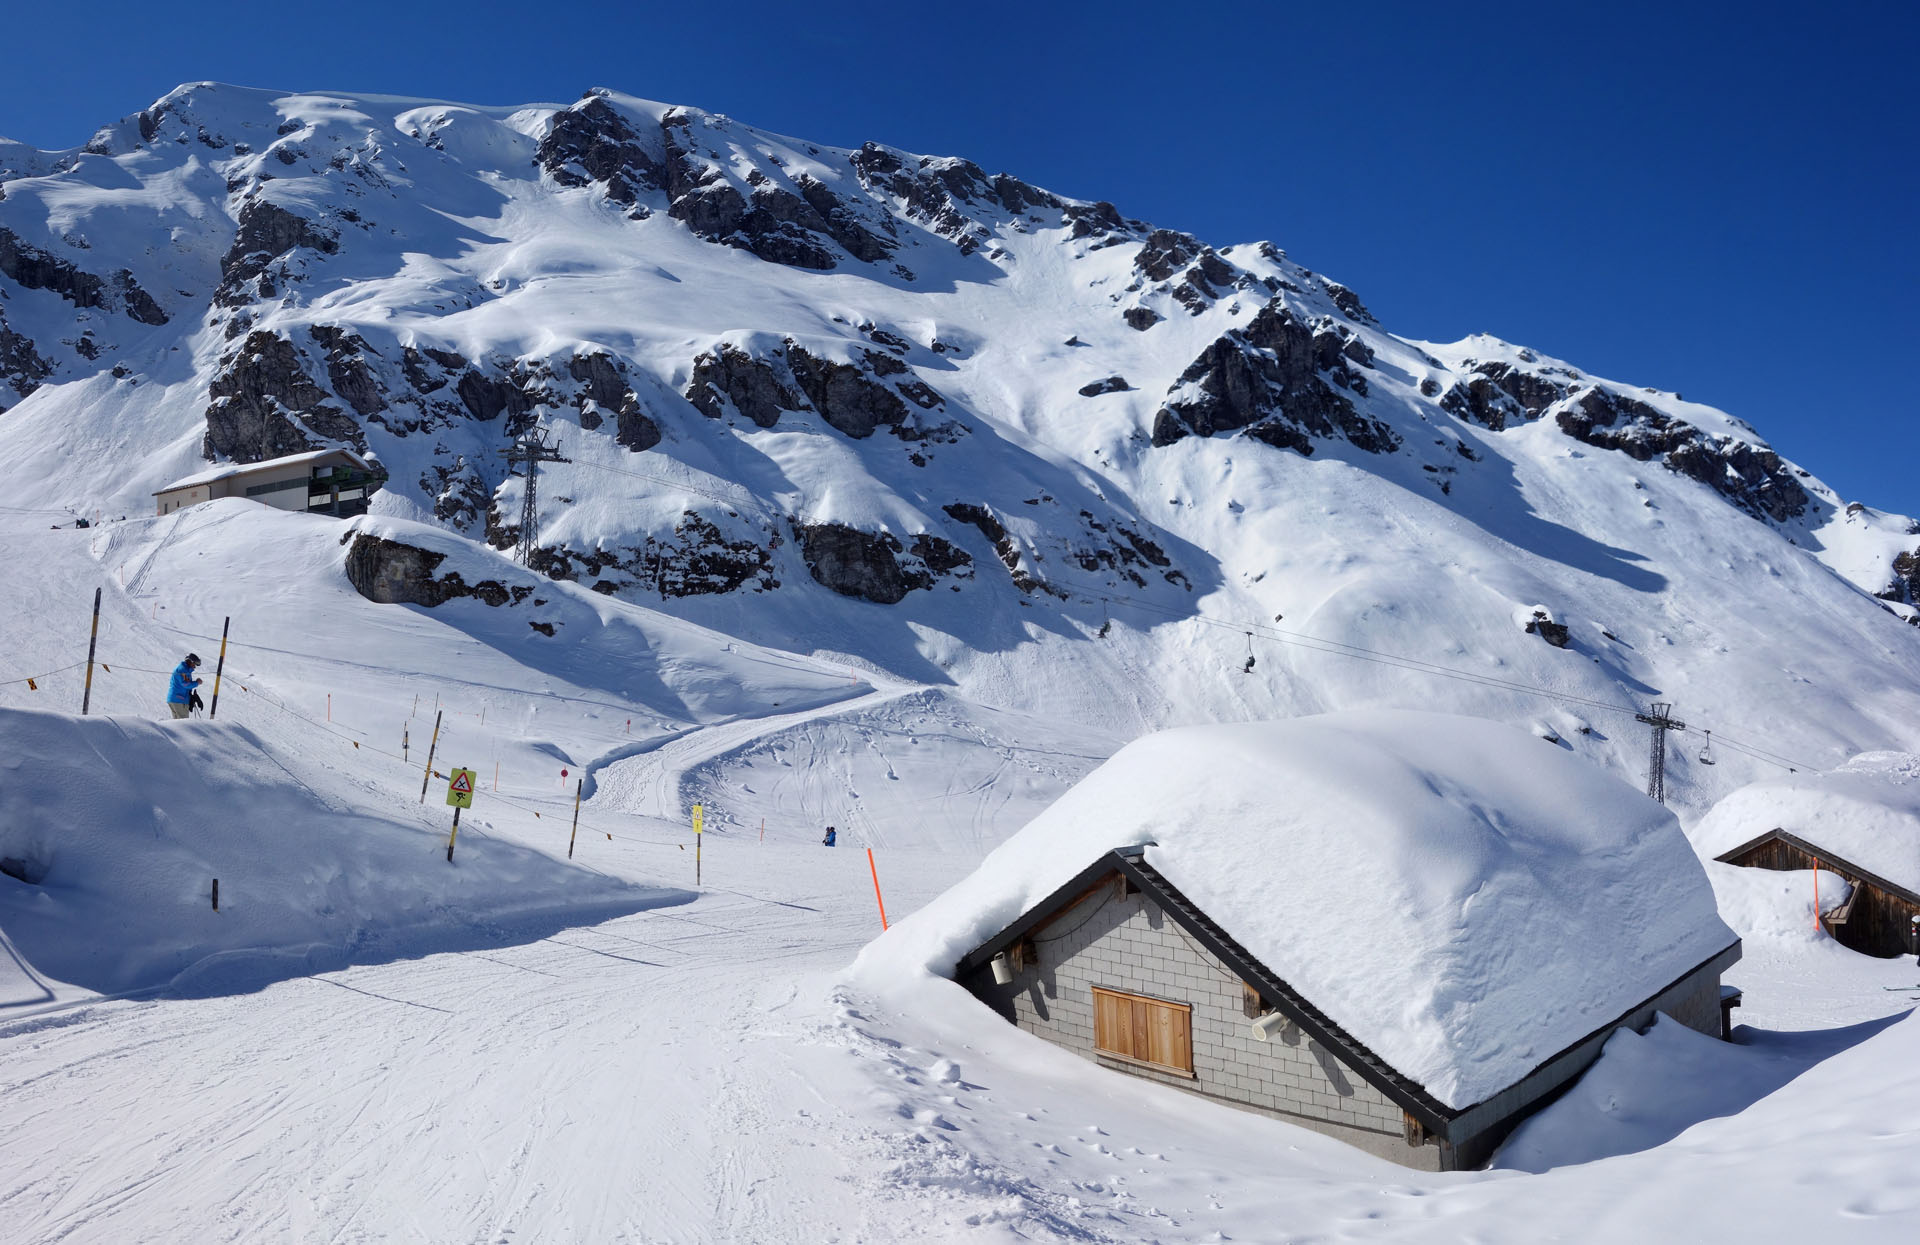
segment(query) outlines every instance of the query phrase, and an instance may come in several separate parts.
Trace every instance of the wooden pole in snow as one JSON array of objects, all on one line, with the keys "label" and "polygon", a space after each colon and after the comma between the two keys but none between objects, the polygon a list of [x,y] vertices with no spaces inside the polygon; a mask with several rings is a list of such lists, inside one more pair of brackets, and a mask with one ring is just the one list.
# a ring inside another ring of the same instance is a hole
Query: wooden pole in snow
[{"label": "wooden pole in snow", "polygon": [[428,785],[432,776],[432,764],[441,722],[441,713],[436,710],[436,720],[431,740],[429,754],[424,771],[420,803],[423,804]]},{"label": "wooden pole in snow", "polygon": [[93,602],[92,624],[83,697],[82,716],[87,715],[89,710],[91,686],[96,651],[102,593],[102,589],[97,586]]},{"label": "wooden pole in snow", "polygon": [[577,781],[576,790],[576,802],[574,811],[572,831],[569,842],[568,858],[572,859],[574,852],[574,846],[576,841],[582,788],[583,788],[583,778]]},{"label": "wooden pole in snow", "polygon": [[217,708],[220,691],[230,624],[230,615],[223,619],[221,645],[216,666],[216,674],[207,717],[211,720],[217,715]]}]

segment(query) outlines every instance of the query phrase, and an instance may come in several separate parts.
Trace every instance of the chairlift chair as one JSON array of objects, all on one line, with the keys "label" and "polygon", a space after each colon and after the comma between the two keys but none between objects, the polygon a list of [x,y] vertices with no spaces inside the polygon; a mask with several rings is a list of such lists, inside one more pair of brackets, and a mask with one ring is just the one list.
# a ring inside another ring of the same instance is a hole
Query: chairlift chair
[{"label": "chairlift chair", "polygon": [[1714,765],[1715,761],[1711,753],[1711,730],[1706,730],[1705,735],[1705,741],[1698,757],[1699,762],[1706,765]]}]

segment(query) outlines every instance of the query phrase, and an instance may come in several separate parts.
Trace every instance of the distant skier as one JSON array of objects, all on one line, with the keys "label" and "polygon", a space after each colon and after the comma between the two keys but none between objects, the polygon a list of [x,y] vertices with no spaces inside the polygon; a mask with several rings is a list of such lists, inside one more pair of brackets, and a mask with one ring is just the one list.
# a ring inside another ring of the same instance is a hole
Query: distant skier
[{"label": "distant skier", "polygon": [[194,703],[197,699],[196,690],[202,681],[194,677],[194,672],[201,663],[197,654],[189,653],[172,672],[167,700],[168,705],[174,719],[187,719]]},{"label": "distant skier", "polygon": [[836,846],[837,834],[836,829],[832,826],[828,826],[822,841],[823,845],[830,848]]}]

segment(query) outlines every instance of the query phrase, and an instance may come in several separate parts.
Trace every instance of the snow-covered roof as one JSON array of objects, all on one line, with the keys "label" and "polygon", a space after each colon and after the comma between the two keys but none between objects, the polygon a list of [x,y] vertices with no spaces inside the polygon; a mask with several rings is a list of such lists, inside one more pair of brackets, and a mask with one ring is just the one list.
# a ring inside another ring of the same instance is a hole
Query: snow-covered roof
[{"label": "snow-covered roof", "polygon": [[1693,838],[1705,856],[1718,856],[1778,828],[1908,890],[1920,891],[1920,756],[1895,750],[1861,753],[1833,771],[1796,774],[1750,784],[1721,799],[1693,829]]},{"label": "snow-covered roof", "polygon": [[1262,723],[1184,728],[1147,736],[1122,750],[989,856],[977,871],[865,949],[855,971],[885,977],[904,971],[950,975],[956,962],[1111,849],[1150,843],[1145,859],[1244,948],[1377,1056],[1451,1108],[1481,1102],[1735,943],[1719,916],[1704,870],[1670,812],[1618,779],[1531,735],[1483,720],[1427,713],[1371,711]]},{"label": "snow-covered roof", "polygon": [[219,464],[173,482],[156,491],[154,495],[211,483],[236,476],[306,464],[334,456],[343,456],[362,470],[370,469],[366,460],[352,450],[337,447],[306,452],[257,462]]}]

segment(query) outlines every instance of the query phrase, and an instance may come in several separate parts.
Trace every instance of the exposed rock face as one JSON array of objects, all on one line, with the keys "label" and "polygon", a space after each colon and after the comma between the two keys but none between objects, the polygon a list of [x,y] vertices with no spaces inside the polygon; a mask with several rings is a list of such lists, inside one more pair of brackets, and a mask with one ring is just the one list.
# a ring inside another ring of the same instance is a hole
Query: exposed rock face
[{"label": "exposed rock face", "polygon": [[635,207],[642,192],[664,189],[666,180],[657,138],[652,144],[597,92],[590,92],[583,100],[555,115],[537,150],[536,161],[560,185],[574,187],[600,182],[609,200]]},{"label": "exposed rock face", "polygon": [[1007,569],[1016,588],[1025,593],[1040,590],[1058,596],[1065,595],[1032,574],[1025,564],[1021,553],[1004,526],[987,506],[962,502],[948,505],[942,508],[951,518],[975,528],[994,546],[997,556]]},{"label": "exposed rock face", "polygon": [[889,356],[864,351],[866,367],[817,359],[790,341],[785,354],[796,380],[824,421],[851,438],[867,438],[879,427],[900,424],[907,414],[907,406],[893,389],[876,381],[873,377],[904,372],[906,367]]},{"label": "exposed rock face", "polygon": [[[0,384],[9,386],[21,400],[28,396],[54,371],[52,362],[40,356],[34,342],[28,338],[11,330],[5,319],[4,309],[0,309]],[[0,411],[5,409],[4,404],[0,404]]]},{"label": "exposed rock face", "polygon": [[1619,451],[1643,463],[1660,456],[1667,468],[1710,487],[1754,517],[1783,521],[1803,514],[1810,503],[1809,495],[1776,453],[1731,436],[1713,437],[1693,425],[1667,415],[1639,401],[1593,385],[1556,407],[1556,422],[1564,433],[1588,445]]},{"label": "exposed rock face", "polygon": [[1362,415],[1334,385],[1364,393],[1364,381],[1347,366],[1346,342],[1333,330],[1311,331],[1277,298],[1261,310],[1243,329],[1230,331],[1214,342],[1183,373],[1154,422],[1152,444],[1164,446],[1191,434],[1204,436],[1245,428],[1256,440],[1310,454],[1314,438],[1342,437],[1367,452],[1382,453],[1398,449],[1400,438],[1382,422]]},{"label": "exposed rock face", "polygon": [[327,402],[329,395],[307,375],[292,342],[268,331],[252,332],[211,383],[203,451],[211,458],[222,455],[238,462],[254,462],[322,447],[317,438],[346,443],[365,453],[364,431],[355,419]]},{"label": "exposed rock face", "polygon": [[896,558],[904,549],[898,538],[887,532],[870,533],[836,523],[807,525],[794,524],[803,558],[815,580],[836,593],[879,604],[893,604],[903,599],[912,586]]},{"label": "exposed rock face", "polygon": [[363,417],[371,416],[387,409],[381,388],[371,371],[366,358],[376,353],[363,339],[336,326],[315,326],[311,330],[312,338],[326,351],[325,362],[333,392]]},{"label": "exposed rock face", "polygon": [[157,326],[168,323],[168,318],[155,301],[136,283],[130,270],[120,269],[108,280],[25,242],[9,230],[0,227],[0,272],[24,288],[52,292],[81,309],[98,307],[118,310],[140,323]]},{"label": "exposed rock face", "polygon": [[[863,186],[892,195],[901,201],[906,216],[929,226],[935,233],[954,241],[963,254],[970,255],[991,238],[985,218],[1002,214],[1021,214],[1037,209],[1062,210],[1068,206],[1058,197],[1004,174],[989,177],[978,165],[964,159],[923,157],[911,164],[896,151],[870,142],[854,153],[850,160]],[[1118,213],[1108,204],[1079,210],[1075,222],[1086,221],[1089,234],[1118,221]]]},{"label": "exposed rock face", "polygon": [[1088,383],[1077,390],[1081,396],[1090,397],[1128,390],[1130,387],[1124,377],[1115,375]]},{"label": "exposed rock face", "polygon": [[1349,318],[1368,325],[1374,325],[1378,323],[1356,294],[1352,290],[1337,282],[1323,277],[1320,279],[1322,287],[1337,307]]},{"label": "exposed rock face", "polygon": [[724,416],[723,399],[731,402],[736,410],[760,428],[774,427],[783,411],[805,410],[805,399],[794,384],[789,384],[791,369],[778,369],[729,343],[696,357],[686,398],[705,416],[716,419]]},{"label": "exposed rock face", "polygon": [[221,261],[222,280],[214,299],[223,306],[236,307],[257,299],[273,298],[278,292],[275,272],[284,280],[288,269],[283,260],[293,251],[304,247],[325,254],[336,254],[340,245],[336,234],[301,216],[257,196],[246,201],[238,216],[238,228],[232,245]]},{"label": "exposed rock face", "polygon": [[895,243],[872,232],[860,221],[861,213],[815,179],[801,175],[789,190],[757,168],[748,178],[754,189],[744,195],[727,177],[722,167],[700,156],[691,132],[693,118],[677,109],[663,118],[665,188],[669,196],[669,214],[705,239],[745,250],[769,261],[806,269],[829,270],[838,265],[838,255],[829,242],[857,260],[872,262],[888,257]]},{"label": "exposed rock face", "polygon": [[1880,599],[1912,605],[1920,606],[1920,547],[1914,550],[1898,554],[1893,560],[1891,568],[1893,576],[1886,587],[1876,594]]},{"label": "exposed rock face", "polygon": [[1537,635],[1549,645],[1564,649],[1570,646],[1571,638],[1570,629],[1564,624],[1551,620],[1543,614],[1536,611],[1535,616],[1526,623],[1525,631],[1529,634]]},{"label": "exposed rock face", "polygon": [[907,547],[892,532],[866,532],[840,523],[804,524],[796,521],[792,524],[801,554],[814,580],[836,593],[879,604],[895,604],[913,590],[931,588],[940,576],[970,577],[972,557],[943,538],[931,533],[916,533]]},{"label": "exposed rock face", "polygon": [[917,380],[889,381],[883,378],[908,376],[909,368],[892,355],[869,350],[860,350],[858,364],[818,358],[789,338],[776,355],[759,358],[727,342],[695,359],[686,399],[709,418],[723,418],[728,404],[759,427],[774,427],[782,413],[813,410],[832,427],[855,439],[868,437],[881,426],[899,429],[910,413],[903,394],[925,410],[943,404],[934,390]]},{"label": "exposed rock face", "polygon": [[1135,306],[1127,309],[1122,315],[1126,324],[1137,331],[1145,331],[1164,319],[1158,312],[1143,306]]},{"label": "exposed rock face", "polygon": [[355,534],[347,555],[345,569],[349,581],[363,597],[381,604],[414,604],[432,608],[457,598],[473,597],[495,607],[524,600],[533,589],[521,584],[510,589],[497,580],[483,580],[469,586],[456,571],[437,578],[433,574],[447,555],[360,532]]},{"label": "exposed rock face", "polygon": [[1497,361],[1472,365],[1475,375],[1451,387],[1441,396],[1440,405],[1451,414],[1495,431],[1540,417],[1550,406],[1566,397],[1571,388],[1568,382],[1579,382],[1584,378],[1569,369],[1551,368],[1530,371]]},{"label": "exposed rock face", "polygon": [[[662,435],[658,425],[644,413],[638,397],[626,381],[617,363],[608,355],[598,352],[573,356],[568,365],[569,374],[584,385],[586,398],[596,406],[615,412],[617,443],[634,452],[643,452],[660,443]],[[583,407],[583,427],[589,412]]]},{"label": "exposed rock face", "polygon": [[1149,233],[1134,262],[1134,267],[1145,280],[1158,283],[1194,315],[1202,313],[1227,291],[1252,279],[1192,235],[1157,228]]}]

